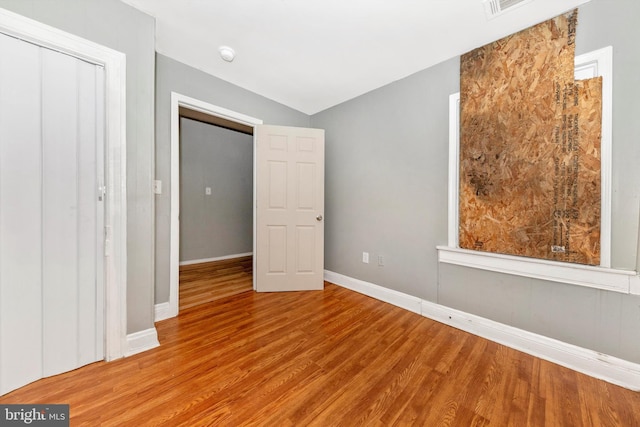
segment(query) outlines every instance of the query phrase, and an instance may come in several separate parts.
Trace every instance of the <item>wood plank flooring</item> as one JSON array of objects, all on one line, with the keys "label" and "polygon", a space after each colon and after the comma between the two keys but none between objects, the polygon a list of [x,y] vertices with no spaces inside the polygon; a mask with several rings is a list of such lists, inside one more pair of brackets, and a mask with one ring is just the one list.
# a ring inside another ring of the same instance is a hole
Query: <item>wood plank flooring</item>
[{"label": "wood plank flooring", "polygon": [[180,266],[179,301],[179,311],[230,296],[253,290],[252,277],[252,256],[247,256],[232,259]]},{"label": "wood plank flooring", "polygon": [[237,426],[249,425],[300,426],[640,426],[640,395],[430,320],[423,317],[326,282],[325,291],[285,293],[243,293],[184,310],[179,317],[157,323],[161,347],[111,363],[99,362],[56,377],[43,379],[0,398],[0,403],[70,403],[72,426]]}]

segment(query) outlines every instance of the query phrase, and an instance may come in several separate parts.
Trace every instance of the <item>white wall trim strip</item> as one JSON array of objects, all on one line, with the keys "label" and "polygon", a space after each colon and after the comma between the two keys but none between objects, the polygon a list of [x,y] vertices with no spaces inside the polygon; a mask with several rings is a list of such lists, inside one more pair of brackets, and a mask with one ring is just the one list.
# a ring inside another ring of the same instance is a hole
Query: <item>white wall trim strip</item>
[{"label": "white wall trim strip", "polygon": [[155,304],[154,309],[154,322],[158,322],[173,317],[171,314],[170,306],[169,302],[165,302],[163,303]]},{"label": "white wall trim strip", "polygon": [[600,289],[628,294],[632,292],[631,281],[638,276],[635,271],[623,270],[552,261],[469,250],[442,246],[438,246],[438,262],[452,264],[479,269],[502,273]]},{"label": "white wall trim strip", "polygon": [[125,356],[131,356],[154,348],[160,346],[158,339],[157,332],[155,328],[152,328],[127,335],[126,342],[127,340],[127,348]]},{"label": "white wall trim strip", "polygon": [[[532,355],[602,380],[636,391],[640,391],[640,365],[629,361],[604,354],[540,335],[431,302],[367,282],[325,270],[325,280],[335,284],[414,312],[431,319]],[[417,310],[416,301],[420,302]]]},{"label": "white wall trim strip", "polygon": [[629,293],[633,295],[640,295],[640,276],[636,275],[631,278],[630,282],[630,286]]},{"label": "white wall trim strip", "polygon": [[418,314],[421,314],[421,299],[410,295],[393,290],[364,281],[339,274],[328,270],[324,270],[324,280],[325,280],[340,286],[363,294]]},{"label": "white wall trim strip", "polygon": [[246,253],[234,254],[217,257],[201,259],[182,261],[178,264],[181,266],[198,264],[203,263],[219,261],[238,258],[249,256],[253,256],[253,252],[248,252]]}]

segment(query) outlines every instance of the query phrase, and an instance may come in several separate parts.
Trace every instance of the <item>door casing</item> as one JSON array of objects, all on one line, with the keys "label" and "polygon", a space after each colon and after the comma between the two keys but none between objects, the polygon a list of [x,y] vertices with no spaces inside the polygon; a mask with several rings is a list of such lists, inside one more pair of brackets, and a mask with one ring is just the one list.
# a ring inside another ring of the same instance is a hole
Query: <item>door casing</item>
[{"label": "door casing", "polygon": [[[170,263],[169,280],[170,284],[168,312],[156,316],[156,321],[177,316],[179,311],[179,213],[180,207],[179,190],[180,168],[179,155],[180,140],[179,127],[180,119],[179,108],[183,107],[251,127],[262,124],[262,120],[196,99],[176,92],[171,92],[171,124],[170,161],[171,165],[170,178],[170,189],[171,193],[170,208]],[[255,172],[256,166],[256,132],[253,131],[253,152],[254,156],[253,169],[253,253],[256,254],[256,211],[255,207],[256,199],[256,176]],[[252,259],[254,272],[256,267],[256,256]],[[253,279],[253,287],[256,288],[256,275]]]}]

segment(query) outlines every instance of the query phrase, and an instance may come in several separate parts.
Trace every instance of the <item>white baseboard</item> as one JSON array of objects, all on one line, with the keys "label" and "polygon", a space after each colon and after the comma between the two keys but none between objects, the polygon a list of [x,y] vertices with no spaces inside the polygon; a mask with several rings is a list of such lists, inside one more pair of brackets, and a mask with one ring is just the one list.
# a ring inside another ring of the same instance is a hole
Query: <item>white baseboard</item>
[{"label": "white baseboard", "polygon": [[640,276],[636,275],[631,279],[629,293],[633,295],[640,295]]},{"label": "white baseboard", "polygon": [[421,315],[421,299],[416,297],[393,290],[384,287],[329,271],[325,269],[324,274],[324,280],[366,295],[416,313]]},{"label": "white baseboard", "polygon": [[[636,391],[640,391],[640,364],[604,354],[530,332],[415,297],[381,287],[377,285],[325,270],[324,278],[329,282],[395,305],[434,320],[549,361],[602,380]],[[419,310],[415,309],[415,300],[419,300]]]},{"label": "white baseboard", "polygon": [[422,315],[429,318],[476,335],[563,366],[599,379],[636,391],[640,391],[640,365],[621,359],[577,346],[568,343],[520,329],[471,314],[423,300],[422,305]]},{"label": "white baseboard", "polygon": [[201,259],[182,261],[179,264],[180,266],[197,264],[202,263],[231,259],[254,255],[253,252],[248,252],[246,253],[234,254],[211,258]]},{"label": "white baseboard", "polygon": [[163,302],[165,303],[160,303],[155,305],[154,308],[154,321],[157,322],[173,317],[171,313],[170,308],[169,302]]},{"label": "white baseboard", "polygon": [[125,352],[125,357],[131,356],[151,349],[159,346],[156,328],[152,328],[127,335],[127,348]]}]

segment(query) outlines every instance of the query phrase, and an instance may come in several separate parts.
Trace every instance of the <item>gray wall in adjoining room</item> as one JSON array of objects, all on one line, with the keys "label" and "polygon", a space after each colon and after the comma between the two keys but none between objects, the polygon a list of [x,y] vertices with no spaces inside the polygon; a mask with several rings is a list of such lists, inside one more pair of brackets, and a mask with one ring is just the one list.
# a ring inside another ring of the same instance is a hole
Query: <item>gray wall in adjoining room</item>
[{"label": "gray wall in adjoining room", "polygon": [[[311,116],[311,126],[326,129],[326,269],[513,326],[640,364],[640,297],[565,284],[526,278],[437,263],[436,245],[447,245],[448,97],[459,90],[459,59],[452,59],[335,107]],[[640,27],[636,22],[640,12],[640,3],[635,0],[593,0],[579,8],[577,36],[577,55],[611,45],[614,52],[613,189],[612,267],[636,270],[640,189],[640,120],[640,56],[635,43],[640,39]],[[372,263],[362,264],[362,251],[371,253]],[[385,267],[378,267],[375,260],[378,254],[384,255]]]},{"label": "gray wall in adjoining room", "polygon": [[127,164],[127,332],[132,333],[152,328],[154,321],[153,296],[154,271],[153,242],[154,237],[152,183],[154,171],[154,104],[155,22],[153,18],[117,0],[88,1],[84,0],[0,0],[0,7],[22,15],[126,54]]},{"label": "gray wall in adjoining room", "polygon": [[155,304],[167,302],[169,298],[170,202],[170,123],[171,91],[262,120],[266,124],[306,127],[310,126],[310,116],[217,78],[160,54],[156,54],[156,179],[162,180],[163,194],[156,195],[155,218],[156,223],[155,238]]},{"label": "gray wall in adjoining room", "polygon": [[[205,123],[181,117],[180,125],[180,261],[200,260],[253,252],[253,136]],[[206,195],[206,188],[210,188],[210,194]]]}]

